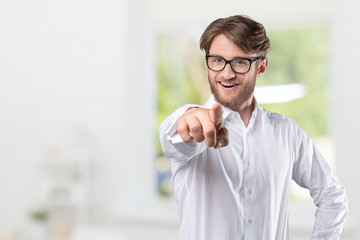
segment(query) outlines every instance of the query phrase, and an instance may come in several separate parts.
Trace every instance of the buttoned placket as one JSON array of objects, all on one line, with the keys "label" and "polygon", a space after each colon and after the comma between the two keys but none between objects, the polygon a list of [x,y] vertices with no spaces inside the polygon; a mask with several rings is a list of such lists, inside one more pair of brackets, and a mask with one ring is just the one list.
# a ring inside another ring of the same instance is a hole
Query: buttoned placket
[{"label": "buttoned placket", "polygon": [[243,146],[242,165],[243,163],[243,182],[242,193],[239,193],[243,196],[244,218],[244,226],[245,234],[244,232],[245,239],[256,239],[256,218],[255,214],[256,204],[254,200],[256,193],[256,189],[254,189],[256,179],[255,176],[254,160],[251,158],[249,142],[249,138],[251,137],[251,128],[253,124],[254,118],[254,113],[247,128],[238,114],[239,113],[233,113],[233,120],[239,127],[240,133],[242,138]]},{"label": "buttoned placket", "polygon": [[255,225],[254,212],[255,204],[253,200],[254,191],[253,186],[255,176],[254,174],[253,161],[249,153],[250,152],[249,145],[249,136],[250,128],[246,128],[245,124],[241,119],[240,114],[236,112],[232,112],[230,116],[230,121],[237,126],[238,132],[241,139],[243,151],[241,157],[242,163],[241,161],[242,167],[238,170],[242,171],[243,184],[240,194],[243,198],[242,203],[244,211],[244,226],[245,234],[244,232],[245,239],[255,239],[256,235],[256,230],[254,226]]},{"label": "buttoned placket", "polygon": [[254,188],[255,176],[255,171],[253,161],[250,154],[249,137],[249,129],[243,129],[244,154],[243,161],[243,181],[244,185],[243,189],[244,193],[244,200],[245,222],[245,239],[255,239],[256,235],[256,231],[255,227],[256,221],[254,209],[256,208],[254,200],[254,196],[256,193]]}]

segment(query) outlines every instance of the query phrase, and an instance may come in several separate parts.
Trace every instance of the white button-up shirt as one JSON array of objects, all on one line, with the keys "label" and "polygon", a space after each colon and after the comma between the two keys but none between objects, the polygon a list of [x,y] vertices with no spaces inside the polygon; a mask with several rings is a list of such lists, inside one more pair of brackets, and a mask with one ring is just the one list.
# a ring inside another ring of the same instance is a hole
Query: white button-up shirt
[{"label": "white button-up shirt", "polygon": [[[166,119],[160,127],[159,134],[165,156],[171,160],[172,182],[178,206],[181,223],[179,234],[179,240],[282,240],[289,239],[288,227],[289,197],[291,182],[292,178],[300,186],[308,188],[317,208],[312,240],[318,239],[327,240],[339,239],[347,213],[347,199],[343,187],[325,160],[306,133],[291,119],[282,115],[269,112],[256,105],[247,128],[238,113],[223,106],[224,125],[229,133],[229,146],[220,149],[208,148],[204,142],[198,143],[194,142],[184,143],[176,132],[178,118],[190,107],[195,105],[186,105],[175,112]],[[212,95],[206,105],[200,107],[211,108],[215,101]]]}]

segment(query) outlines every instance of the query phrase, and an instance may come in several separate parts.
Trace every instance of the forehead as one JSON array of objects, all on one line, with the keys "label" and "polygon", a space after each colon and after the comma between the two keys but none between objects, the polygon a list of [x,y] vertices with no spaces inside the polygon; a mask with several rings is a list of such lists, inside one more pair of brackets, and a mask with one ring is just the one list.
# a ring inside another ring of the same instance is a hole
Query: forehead
[{"label": "forehead", "polygon": [[227,59],[231,59],[235,57],[251,57],[255,54],[250,54],[246,53],[238,46],[224,34],[220,34],[215,37],[212,42],[210,46],[209,53],[209,55],[218,55],[223,57]]}]

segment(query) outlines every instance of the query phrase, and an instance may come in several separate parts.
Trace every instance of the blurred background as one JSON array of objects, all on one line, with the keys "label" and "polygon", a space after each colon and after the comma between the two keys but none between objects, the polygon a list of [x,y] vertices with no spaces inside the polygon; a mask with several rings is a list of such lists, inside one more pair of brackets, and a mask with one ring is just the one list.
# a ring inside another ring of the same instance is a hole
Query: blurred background
[{"label": "blurred background", "polygon": [[[360,52],[360,4],[355,0],[290,0],[260,1],[226,0],[222,1],[108,0],[0,0],[0,240],[176,240],[179,224],[176,206],[170,183],[169,161],[163,157],[156,130],[166,116],[185,103],[204,103],[209,95],[204,57],[204,53],[199,50],[198,41],[205,27],[216,18],[239,14],[245,14],[264,24],[270,37],[272,48],[268,56],[270,60],[267,73],[257,80],[256,97],[264,108],[290,116],[309,133],[346,188],[349,200],[349,216],[341,239],[350,240],[360,239],[360,194],[359,185],[360,127],[358,123],[360,108],[358,99],[360,84],[359,60]],[[290,212],[290,239],[310,239],[315,210],[307,190],[294,186],[291,193]]]}]

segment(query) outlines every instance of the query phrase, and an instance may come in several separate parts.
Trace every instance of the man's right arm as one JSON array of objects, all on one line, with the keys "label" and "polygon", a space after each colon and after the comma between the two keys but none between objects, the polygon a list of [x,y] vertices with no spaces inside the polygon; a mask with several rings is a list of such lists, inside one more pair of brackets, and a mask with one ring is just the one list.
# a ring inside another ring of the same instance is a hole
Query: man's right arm
[{"label": "man's right arm", "polygon": [[223,126],[222,109],[219,104],[215,104],[212,109],[208,109],[195,105],[186,105],[173,113],[162,123],[159,129],[159,136],[165,157],[174,161],[186,161],[199,154],[208,147],[212,147],[217,148],[226,146],[228,143],[228,136],[227,131]]}]

